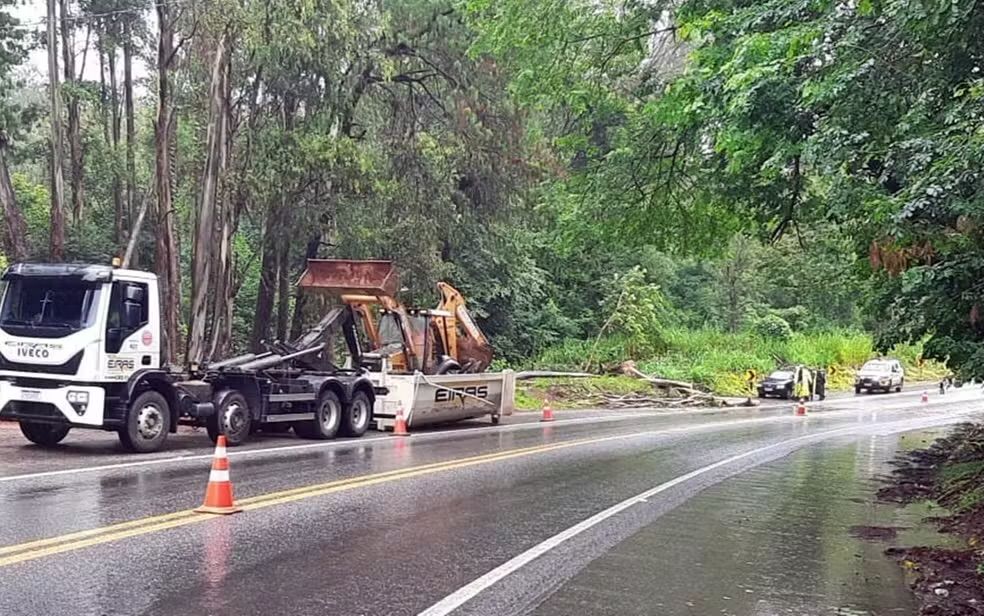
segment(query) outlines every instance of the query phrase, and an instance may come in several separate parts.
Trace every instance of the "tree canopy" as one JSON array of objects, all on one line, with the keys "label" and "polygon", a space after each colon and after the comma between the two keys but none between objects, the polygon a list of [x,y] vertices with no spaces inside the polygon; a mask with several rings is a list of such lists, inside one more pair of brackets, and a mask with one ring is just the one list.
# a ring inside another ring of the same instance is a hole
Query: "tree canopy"
[{"label": "tree canopy", "polygon": [[664,323],[737,330],[780,318],[796,329],[867,328],[883,347],[928,338],[927,353],[974,374],[984,374],[980,235],[984,76],[981,71],[984,9],[970,0],[770,0],[763,2],[719,0],[403,0],[392,2],[214,0],[191,4],[61,0],[59,4],[63,117],[51,118],[43,79],[18,80],[32,25],[15,24],[0,1],[0,199],[4,207],[3,251],[9,259],[51,259],[49,125],[64,122],[66,195],[65,259],[101,261],[130,251],[131,265],[156,270],[166,291],[165,320],[171,355],[204,358],[294,335],[321,307],[292,288],[306,257],[394,258],[402,270],[410,302],[430,304],[435,280],[448,279],[462,290],[504,359],[521,363],[568,338],[590,339],[614,327],[631,336]]}]

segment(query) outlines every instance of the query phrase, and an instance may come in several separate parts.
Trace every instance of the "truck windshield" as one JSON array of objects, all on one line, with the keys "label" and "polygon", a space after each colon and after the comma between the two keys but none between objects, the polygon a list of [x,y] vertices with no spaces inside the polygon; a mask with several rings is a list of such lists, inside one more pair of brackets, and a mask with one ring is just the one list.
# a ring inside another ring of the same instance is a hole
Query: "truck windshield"
[{"label": "truck windshield", "polygon": [[60,337],[93,325],[96,318],[100,285],[69,278],[18,278],[8,281],[0,312],[0,328],[9,333],[16,335],[40,337]]}]

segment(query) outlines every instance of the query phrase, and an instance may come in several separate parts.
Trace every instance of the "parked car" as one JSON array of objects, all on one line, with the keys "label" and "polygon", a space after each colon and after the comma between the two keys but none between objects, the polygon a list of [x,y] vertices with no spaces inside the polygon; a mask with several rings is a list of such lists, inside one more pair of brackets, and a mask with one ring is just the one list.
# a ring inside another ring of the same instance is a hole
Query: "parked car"
[{"label": "parked car", "polygon": [[804,366],[785,366],[771,373],[758,385],[757,389],[759,398],[776,397],[790,399],[798,395],[797,390],[797,378],[801,385],[799,389],[809,394],[801,396],[808,399],[816,397],[821,400],[825,399],[826,375],[825,370],[813,370]]},{"label": "parked car", "polygon": [[794,385],[795,367],[783,367],[774,371],[759,383],[757,389],[759,398],[778,397],[787,399],[792,398]]},{"label": "parked car", "polygon": [[855,383],[855,393],[860,393],[864,390],[870,393],[877,391],[889,392],[893,390],[897,392],[901,391],[904,385],[904,370],[899,360],[888,358],[868,360],[856,374]]}]

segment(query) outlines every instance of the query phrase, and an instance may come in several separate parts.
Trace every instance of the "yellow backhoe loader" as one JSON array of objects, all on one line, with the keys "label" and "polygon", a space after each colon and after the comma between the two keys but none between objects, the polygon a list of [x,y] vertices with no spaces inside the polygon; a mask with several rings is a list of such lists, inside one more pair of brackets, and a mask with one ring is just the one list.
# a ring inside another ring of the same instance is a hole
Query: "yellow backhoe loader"
[{"label": "yellow backhoe loader", "polygon": [[337,298],[354,313],[361,327],[361,333],[370,348],[363,358],[385,358],[392,372],[438,374],[484,372],[492,361],[492,349],[486,337],[468,313],[463,296],[446,282],[436,283],[442,299],[435,309],[408,309],[396,299],[399,283],[394,264],[389,261],[322,259],[310,259],[298,283],[301,289],[327,293]]}]

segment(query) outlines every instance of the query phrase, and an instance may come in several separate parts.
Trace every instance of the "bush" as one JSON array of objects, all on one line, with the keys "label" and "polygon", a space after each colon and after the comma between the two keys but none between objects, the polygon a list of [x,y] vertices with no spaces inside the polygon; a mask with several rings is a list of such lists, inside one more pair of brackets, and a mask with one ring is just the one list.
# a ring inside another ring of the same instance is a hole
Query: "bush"
[{"label": "bush", "polygon": [[779,316],[774,314],[769,314],[760,318],[755,322],[754,327],[755,331],[764,338],[785,341],[789,340],[792,336],[793,332],[791,326],[786,320]]}]

